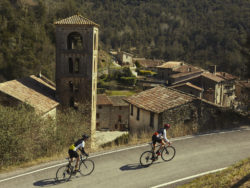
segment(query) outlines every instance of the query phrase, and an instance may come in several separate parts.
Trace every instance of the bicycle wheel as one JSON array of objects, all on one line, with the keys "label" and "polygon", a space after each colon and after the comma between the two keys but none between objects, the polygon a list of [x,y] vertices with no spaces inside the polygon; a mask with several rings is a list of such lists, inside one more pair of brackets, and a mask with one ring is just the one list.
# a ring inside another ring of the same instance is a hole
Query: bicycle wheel
[{"label": "bicycle wheel", "polygon": [[66,166],[63,166],[58,169],[56,173],[56,181],[58,182],[62,182],[69,181],[70,177],[71,179],[73,168],[69,168],[67,164]]},{"label": "bicycle wheel", "polygon": [[95,166],[93,161],[88,159],[89,160],[83,160],[80,162],[79,171],[82,176],[90,175],[93,171]]},{"label": "bicycle wheel", "polygon": [[175,155],[176,152],[174,147],[172,146],[166,146],[168,147],[164,147],[163,151],[162,149],[161,158],[165,161],[169,161],[173,159]]},{"label": "bicycle wheel", "polygon": [[153,162],[152,158],[153,154],[153,152],[151,151],[146,151],[142,153],[140,159],[140,164],[143,166],[148,166],[152,164]]}]

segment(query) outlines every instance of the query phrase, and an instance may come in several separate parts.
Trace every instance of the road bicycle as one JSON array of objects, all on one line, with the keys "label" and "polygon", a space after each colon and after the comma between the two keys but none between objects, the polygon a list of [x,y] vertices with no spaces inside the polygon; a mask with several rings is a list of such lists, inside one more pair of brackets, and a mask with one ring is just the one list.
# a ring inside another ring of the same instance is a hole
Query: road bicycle
[{"label": "road bicycle", "polygon": [[89,157],[81,155],[80,154],[79,168],[76,172],[74,169],[74,165],[72,165],[75,161],[71,163],[70,162],[70,158],[66,158],[68,159],[68,164],[64,166],[58,168],[57,172],[56,173],[56,181],[58,182],[62,182],[69,181],[72,176],[73,175],[77,175],[78,173],[82,176],[86,176],[91,174],[93,171],[95,167],[95,165],[93,161],[87,158]]},{"label": "road bicycle", "polygon": [[155,154],[153,150],[153,143],[150,143],[151,149],[150,151],[146,151],[141,154],[140,159],[140,164],[145,167],[151,165],[154,161],[158,160],[158,157],[161,156],[162,160],[165,161],[169,161],[173,159],[175,157],[176,151],[174,147],[169,145],[165,145],[159,150],[159,147],[160,149],[160,144],[156,145],[155,147],[155,151],[160,150],[158,151],[160,152],[159,155]]}]

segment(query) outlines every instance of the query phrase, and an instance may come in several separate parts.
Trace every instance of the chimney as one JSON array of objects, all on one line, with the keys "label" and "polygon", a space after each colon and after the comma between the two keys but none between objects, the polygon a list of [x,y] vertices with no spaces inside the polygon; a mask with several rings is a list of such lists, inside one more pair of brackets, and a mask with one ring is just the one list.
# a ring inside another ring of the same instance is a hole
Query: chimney
[{"label": "chimney", "polygon": [[210,72],[214,74],[216,74],[216,65],[211,65],[210,68]]}]

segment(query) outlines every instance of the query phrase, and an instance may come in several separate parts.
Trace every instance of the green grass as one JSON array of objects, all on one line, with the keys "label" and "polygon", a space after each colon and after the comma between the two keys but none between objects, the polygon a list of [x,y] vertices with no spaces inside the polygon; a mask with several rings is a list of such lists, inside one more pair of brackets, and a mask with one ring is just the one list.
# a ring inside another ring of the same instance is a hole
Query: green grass
[{"label": "green grass", "polygon": [[136,92],[135,91],[123,90],[106,90],[106,94],[110,96],[112,96],[116,95],[117,97],[117,95],[124,96],[130,96],[136,94]]},{"label": "green grass", "polygon": [[222,171],[216,173],[210,174],[197,178],[189,183],[181,186],[178,186],[178,188],[216,188],[230,188],[246,188],[250,187],[250,158],[241,161],[237,163]]}]

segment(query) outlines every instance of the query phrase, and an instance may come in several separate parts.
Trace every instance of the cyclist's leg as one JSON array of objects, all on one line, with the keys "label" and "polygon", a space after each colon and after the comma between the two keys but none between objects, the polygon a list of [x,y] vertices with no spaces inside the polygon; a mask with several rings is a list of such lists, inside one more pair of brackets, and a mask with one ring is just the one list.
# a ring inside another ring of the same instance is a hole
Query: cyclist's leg
[{"label": "cyclist's leg", "polygon": [[80,157],[78,153],[76,152],[75,153],[76,162],[75,167],[76,172],[79,168],[77,167],[79,167],[78,163],[79,164]]},{"label": "cyclist's leg", "polygon": [[73,161],[74,156],[73,151],[74,150],[68,150],[69,158],[70,158],[69,163],[71,165]]},{"label": "cyclist's leg", "polygon": [[156,151],[156,154],[159,155],[162,148],[163,148],[164,144],[162,139],[160,138],[158,138],[157,141],[160,145],[159,149]]},{"label": "cyclist's leg", "polygon": [[157,139],[156,135],[153,135],[152,138],[152,146],[153,154],[155,153],[154,150],[155,152],[155,147],[157,140]]}]

